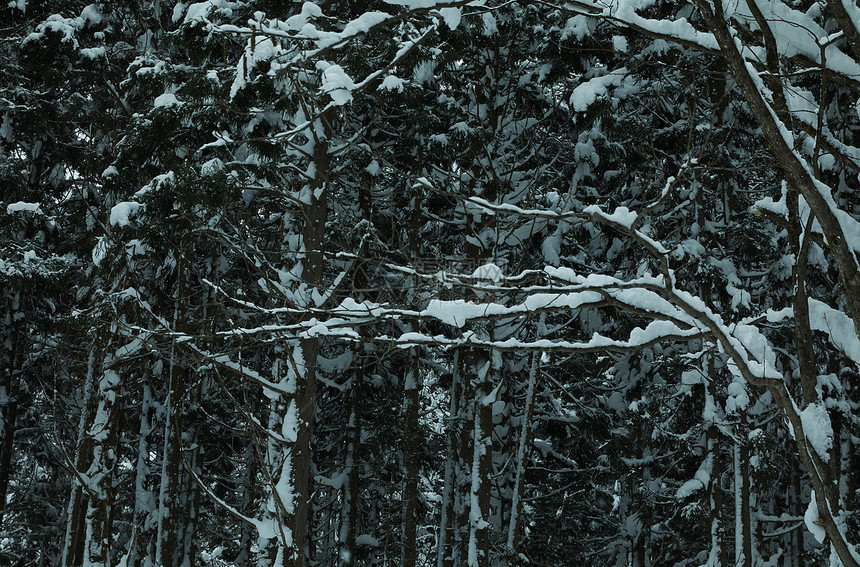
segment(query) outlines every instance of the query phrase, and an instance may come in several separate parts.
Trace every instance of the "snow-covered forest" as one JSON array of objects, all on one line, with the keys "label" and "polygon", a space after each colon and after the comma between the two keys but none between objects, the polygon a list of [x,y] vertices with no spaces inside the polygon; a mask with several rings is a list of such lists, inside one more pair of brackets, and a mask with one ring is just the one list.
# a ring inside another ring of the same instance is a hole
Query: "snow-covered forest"
[{"label": "snow-covered forest", "polygon": [[0,565],[68,567],[323,567],[376,566],[859,567],[860,555],[860,6],[856,0],[320,0],[205,0],[2,0],[0,21]]}]

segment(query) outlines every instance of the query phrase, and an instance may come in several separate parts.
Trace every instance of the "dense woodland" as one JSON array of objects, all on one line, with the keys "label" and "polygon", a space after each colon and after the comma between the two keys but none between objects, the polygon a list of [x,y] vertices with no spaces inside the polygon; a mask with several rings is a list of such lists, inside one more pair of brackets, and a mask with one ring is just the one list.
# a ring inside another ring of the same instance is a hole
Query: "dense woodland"
[{"label": "dense woodland", "polygon": [[554,566],[859,567],[860,527],[860,7],[855,0],[606,0],[544,1],[326,0],[304,3],[282,0],[134,1],[3,0],[0,23],[0,565],[69,567]]}]

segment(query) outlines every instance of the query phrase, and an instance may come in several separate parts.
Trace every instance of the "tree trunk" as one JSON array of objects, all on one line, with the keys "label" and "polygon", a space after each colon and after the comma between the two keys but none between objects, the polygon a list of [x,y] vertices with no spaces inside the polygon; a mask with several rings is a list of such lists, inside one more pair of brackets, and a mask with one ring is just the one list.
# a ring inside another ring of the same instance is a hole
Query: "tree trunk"
[{"label": "tree trunk", "polygon": [[[152,564],[154,556],[154,547],[156,536],[151,528],[151,520],[156,510],[156,498],[150,485],[150,442],[149,438],[153,429],[152,422],[154,410],[151,388],[148,384],[144,384],[142,388],[141,413],[139,430],[138,447],[135,482],[135,503],[133,519],[133,532],[130,544],[128,567],[147,567]],[[153,372],[154,376],[161,372]]]},{"label": "tree trunk", "polygon": [[117,443],[116,420],[120,398],[121,380],[120,375],[110,366],[115,359],[111,356],[106,359],[96,390],[96,412],[86,434],[92,438],[92,459],[86,473],[89,496],[86,513],[86,529],[83,559],[83,564],[88,567],[108,567],[111,563],[114,490],[114,480],[113,475],[117,460],[115,448]]},{"label": "tree trunk", "polygon": [[[420,396],[420,387],[419,348],[410,348],[407,353],[406,372],[404,378],[404,390],[402,454],[404,466],[402,556],[402,567],[415,567],[418,559],[417,535],[419,480],[420,437],[419,426]],[[421,236],[422,216],[416,214],[411,217],[408,227],[408,244],[411,258],[421,258]],[[418,282],[414,277],[407,280],[407,300],[416,310],[421,308],[417,303],[418,296],[415,292]],[[420,210],[421,192],[413,188],[409,206],[414,210]],[[423,166],[420,150],[413,166],[413,173],[417,176],[421,174]],[[413,332],[419,331],[418,326],[410,323],[409,330]],[[362,206],[363,209],[369,209],[369,203]],[[370,196],[368,191],[365,199],[369,202]]]},{"label": "tree trunk", "polygon": [[490,380],[492,361],[486,360],[476,374],[474,421],[472,448],[471,485],[469,507],[469,538],[468,567],[489,567],[489,529],[490,501],[492,470],[492,436],[493,426],[492,419],[493,397],[491,393],[492,385]]},{"label": "tree trunk", "polygon": [[720,447],[720,435],[717,427],[713,424],[708,430],[706,436],[707,449],[711,462],[710,481],[708,487],[711,508],[710,512],[711,532],[711,558],[715,559],[720,567],[729,567],[729,562],[725,534],[725,528],[723,518],[724,499],[720,481],[722,474],[722,463]]},{"label": "tree trunk", "polygon": [[475,423],[478,418],[474,401],[474,382],[471,378],[475,353],[471,350],[464,350],[461,354],[459,367],[454,371],[462,373],[460,379],[461,385],[457,419],[457,441],[458,447],[454,453],[456,462],[454,483],[456,496],[455,507],[454,542],[455,552],[454,567],[465,567],[469,565],[469,549],[471,520],[472,472],[474,464],[474,443]]},{"label": "tree trunk", "polygon": [[18,409],[17,394],[13,389],[13,382],[12,378],[14,363],[8,370],[4,371],[2,387],[0,386],[0,421],[0,525],[2,525],[4,511],[6,503],[12,466],[12,457]]},{"label": "tree trunk", "polygon": [[95,414],[95,347],[91,345],[91,350],[88,357],[87,374],[84,384],[84,397],[79,422],[73,463],[69,463],[72,467],[72,488],[67,508],[66,521],[66,530],[62,555],[62,566],[67,567],[75,567],[82,564],[86,531],[86,516],[87,496],[84,492],[84,479],[82,475],[87,471],[91,440],[87,433],[87,428]]},{"label": "tree trunk", "polygon": [[[717,560],[719,567],[728,567],[729,563],[724,518],[724,497],[721,485],[722,470],[721,445],[722,436],[717,425],[711,421],[706,423],[706,444],[707,458],[711,459],[710,474],[710,481],[707,487],[710,502],[711,544],[711,561]],[[708,378],[705,385],[706,407],[716,407],[717,379],[713,358],[709,355],[707,359],[707,374]]]},{"label": "tree trunk", "polygon": [[174,352],[172,356],[167,395],[165,403],[165,416],[161,476],[159,494],[157,537],[156,542],[156,558],[161,567],[180,567],[182,563],[182,533],[184,529],[185,511],[185,497],[183,493],[182,430],[183,398],[186,393],[186,370],[178,361],[178,354]]},{"label": "tree trunk", "polygon": [[[312,429],[315,412],[317,359],[320,342],[315,338],[301,340],[305,374],[297,387],[298,428],[295,446],[295,510],[292,520],[292,529],[294,541],[294,562],[286,563],[292,567],[302,567],[304,560],[308,510],[310,498],[310,481]],[[303,267],[302,278],[311,290],[322,292],[325,243],[325,224],[327,216],[327,202],[328,179],[330,165],[329,144],[331,112],[325,112],[320,119],[323,137],[315,140],[313,155],[316,175],[310,186],[310,203],[305,209],[305,225],[303,235],[303,242],[306,252],[306,261]],[[310,295],[307,299],[312,302]]]},{"label": "tree trunk", "polygon": [[[248,442],[242,454],[242,461],[243,467],[241,481],[239,486],[240,498],[239,510],[246,515],[253,515],[257,484],[256,479],[258,469],[256,456],[257,442],[253,438],[253,425],[248,425]],[[252,546],[257,535],[256,531],[252,525],[244,521],[241,526],[241,533],[238,546],[239,550],[237,555],[233,562],[238,567],[252,567]]]},{"label": "tree trunk", "polygon": [[[734,566],[739,567],[752,567],[753,563],[752,546],[751,506],[749,458],[749,448],[747,443],[735,441],[733,449],[734,472],[735,512],[735,555]],[[745,421],[742,414],[741,429],[738,436],[743,438],[746,432]]]},{"label": "tree trunk", "polygon": [[[12,458],[18,411],[18,395],[15,375],[21,372],[22,355],[21,350],[22,342],[18,324],[13,322],[10,309],[4,323],[7,328],[8,336],[5,342],[7,363],[3,369],[0,378],[0,524],[2,526],[12,468]],[[14,298],[13,302],[20,303],[20,298]]]},{"label": "tree trunk", "polygon": [[437,544],[437,567],[453,567],[455,554],[453,545],[456,535],[458,518],[455,506],[457,499],[456,475],[458,465],[457,461],[459,444],[458,426],[462,386],[461,382],[462,376],[458,370],[460,366],[460,351],[456,351],[454,356],[452,378],[449,397],[449,410],[447,422],[447,441],[439,532]]},{"label": "tree trunk", "polygon": [[403,457],[405,469],[404,479],[403,506],[403,567],[415,567],[417,560],[417,514],[419,471],[419,446],[420,442],[419,423],[419,401],[418,348],[409,349],[408,358],[408,367],[404,384],[404,410]]},{"label": "tree trunk", "polygon": [[340,534],[338,539],[339,553],[339,564],[343,567],[352,567],[355,563],[355,550],[357,533],[360,471],[359,462],[359,452],[361,440],[362,387],[364,379],[364,371],[360,355],[356,355],[356,362],[349,390],[348,419],[346,432],[347,444],[344,461],[345,475],[346,479],[342,488],[342,502]]},{"label": "tree trunk", "polygon": [[[520,518],[522,510],[522,501],[525,483],[525,472],[527,464],[531,432],[531,423],[534,405],[537,375],[539,369],[540,353],[533,353],[532,358],[519,438],[515,463],[516,467],[514,487],[512,497],[511,512],[507,538],[506,557],[509,565],[517,565],[517,551],[520,529]],[[542,315],[539,328],[543,328],[545,319]]]}]

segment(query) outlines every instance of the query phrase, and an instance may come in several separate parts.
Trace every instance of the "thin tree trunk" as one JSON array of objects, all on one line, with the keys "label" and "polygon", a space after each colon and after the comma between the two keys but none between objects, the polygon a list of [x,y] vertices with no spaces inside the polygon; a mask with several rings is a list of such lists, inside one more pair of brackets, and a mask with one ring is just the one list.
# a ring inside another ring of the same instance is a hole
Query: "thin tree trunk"
[{"label": "thin tree trunk", "polygon": [[186,392],[186,379],[187,369],[183,368],[178,359],[178,353],[173,352],[170,363],[167,398],[165,404],[165,416],[162,461],[158,513],[158,530],[156,548],[156,557],[161,567],[179,567],[182,563],[182,534],[184,530],[185,500],[183,492],[182,435],[182,402]]},{"label": "thin tree trunk", "polygon": [[464,567],[469,565],[469,553],[472,474],[474,451],[473,441],[475,428],[476,410],[474,399],[474,383],[470,377],[475,353],[465,349],[460,358],[460,367],[456,371],[462,373],[461,380],[460,401],[458,405],[457,427],[457,436],[458,448],[455,453],[457,459],[454,482],[456,495],[455,508],[454,544],[456,555],[454,561],[454,567]]},{"label": "thin tree trunk", "polygon": [[412,348],[408,354],[408,367],[404,384],[404,421],[403,454],[405,470],[404,481],[403,556],[402,567],[415,567],[417,560],[417,517],[419,466],[419,445],[420,441],[419,426],[419,392],[418,355],[417,348]]},{"label": "thin tree trunk", "polygon": [[[284,442],[274,437],[266,437],[266,453],[261,459],[261,466],[264,479],[268,487],[268,494],[261,514],[271,529],[260,534],[256,563],[258,567],[272,567],[281,561],[286,547],[292,543],[291,535],[288,531],[287,516],[293,505],[288,495],[281,495],[278,488],[284,475],[289,475],[292,467],[292,458],[291,447],[283,447],[281,443],[290,442],[290,435],[294,435],[294,427],[286,434]],[[287,389],[291,388],[292,381],[297,380],[296,371],[292,369],[298,366],[295,361],[296,355],[301,355],[300,348],[292,353],[292,361],[285,361],[287,357],[281,347],[276,346],[273,354],[275,359],[272,366],[272,380]],[[267,426],[268,431],[276,432],[285,430],[284,424],[289,411],[295,411],[295,407],[280,395],[272,395]],[[292,482],[292,478],[286,478],[288,483]]]},{"label": "thin tree trunk", "polygon": [[[346,479],[342,491],[343,507],[341,513],[341,524],[338,544],[340,549],[339,558],[340,566],[349,567],[355,564],[356,541],[358,518],[360,470],[358,465],[361,440],[361,422],[365,369],[364,348],[360,343],[354,351],[353,375],[350,381],[347,432],[347,447],[344,461]],[[372,180],[368,177],[359,187],[358,196],[358,215],[363,223],[372,223],[372,203],[371,184]],[[353,272],[353,289],[361,292],[367,288],[368,278],[364,269],[358,269]],[[357,253],[360,258],[365,251],[363,245]]]},{"label": "thin tree trunk", "polygon": [[[242,513],[250,516],[253,515],[253,509],[255,497],[257,466],[256,453],[255,449],[256,443],[249,438],[253,435],[252,425],[248,425],[249,440],[243,453],[242,462],[244,466],[241,482],[239,487],[240,499],[239,509]],[[238,547],[239,551],[234,561],[236,567],[250,567],[252,563],[252,547],[257,533],[253,526],[243,521],[241,528],[241,533]]]},{"label": "thin tree trunk", "polygon": [[[419,450],[420,438],[419,427],[420,393],[419,348],[410,348],[407,353],[407,365],[404,380],[404,392],[402,454],[404,467],[402,555],[402,567],[415,567],[418,559],[417,538],[417,516],[419,473]],[[412,258],[420,258],[420,230],[422,223],[422,216],[417,214],[412,216],[408,227],[409,249]],[[407,301],[416,308],[421,307],[415,304],[418,297],[414,290],[418,282],[413,279],[407,281]],[[410,205],[411,210],[420,211],[421,193],[413,189]],[[419,154],[413,166],[413,173],[420,175],[423,165],[419,149]],[[411,324],[410,331],[418,331],[417,325]]]},{"label": "thin tree trunk", "polygon": [[[751,514],[751,490],[749,472],[749,449],[746,443],[735,441],[733,448],[734,472],[735,507],[735,567],[752,567],[752,537]],[[742,413],[741,430],[741,438],[745,432],[745,419]]]},{"label": "thin tree trunk", "polygon": [[[800,471],[793,468],[791,492],[791,513],[797,517],[803,517],[805,511],[805,507],[802,501],[801,476]],[[791,563],[791,567],[803,567],[804,545],[804,534],[800,529],[796,529],[791,532],[790,538],[793,545],[789,548]]]},{"label": "thin tree trunk", "polygon": [[[520,518],[522,510],[522,499],[524,491],[526,470],[531,433],[531,421],[533,413],[537,375],[539,369],[540,353],[533,353],[532,358],[520,433],[517,450],[515,479],[512,497],[511,514],[508,530],[506,552],[508,564],[515,565],[516,561],[520,530]],[[544,327],[544,318],[542,314],[539,328]]]},{"label": "thin tree trunk", "polygon": [[111,551],[114,494],[113,477],[117,459],[115,448],[117,443],[116,419],[120,398],[121,380],[119,374],[110,367],[114,359],[110,356],[105,362],[96,392],[96,412],[87,433],[92,439],[92,461],[86,473],[90,495],[87,506],[83,564],[88,567],[107,567],[111,562]]},{"label": "thin tree trunk", "polygon": [[[294,505],[289,524],[292,532],[293,546],[285,564],[291,567],[300,567],[304,565],[306,550],[308,512],[310,503],[310,484],[312,428],[315,414],[317,358],[320,343],[315,337],[300,340],[303,363],[303,374],[297,386],[296,400],[298,412],[298,419],[293,461],[295,474]],[[311,291],[307,298],[308,303],[313,301],[313,291],[322,292],[325,245],[325,224],[327,216],[327,195],[330,164],[329,146],[331,111],[326,111],[319,119],[319,135],[313,130],[314,142],[313,157],[315,176],[309,187],[309,203],[305,207],[305,223],[303,233],[303,242],[305,253],[302,274],[303,281]]]},{"label": "thin tree trunk", "polygon": [[447,425],[447,442],[440,522],[437,546],[437,567],[452,567],[454,563],[454,551],[453,544],[457,527],[457,517],[455,511],[455,503],[457,499],[455,481],[457,463],[458,437],[458,423],[461,383],[462,376],[458,370],[460,363],[460,351],[456,351],[454,356]]},{"label": "thin tree trunk", "polygon": [[86,531],[86,514],[87,496],[84,492],[82,475],[87,471],[91,440],[87,433],[87,428],[95,414],[95,348],[91,347],[87,367],[87,374],[84,385],[84,396],[76,439],[76,446],[72,468],[72,488],[67,508],[66,521],[66,530],[62,555],[62,566],[67,567],[74,567],[82,564]]},{"label": "thin tree trunk", "polygon": [[472,448],[471,485],[469,507],[469,534],[468,567],[489,567],[489,548],[490,480],[492,476],[492,409],[494,400],[491,394],[491,372],[492,360],[487,360],[477,373]]},{"label": "thin tree trunk", "polygon": [[[12,458],[18,410],[18,393],[15,384],[15,374],[21,372],[21,340],[18,324],[13,322],[11,317],[8,313],[4,323],[8,329],[9,337],[6,342],[8,366],[2,369],[2,375],[0,385],[0,524],[2,526],[12,468]],[[16,298],[12,301],[20,302],[20,298]]]},{"label": "thin tree trunk", "polygon": [[182,475],[183,487],[183,496],[182,500],[183,524],[180,534],[181,538],[181,545],[178,563],[181,567],[194,567],[197,563],[197,554],[198,550],[197,535],[199,516],[200,497],[201,497],[199,486],[192,478],[190,472],[193,471],[198,477],[202,474],[200,464],[203,460],[203,455],[196,431],[192,431],[191,448],[185,451],[186,455],[183,459],[183,469],[186,473]]},{"label": "thin tree trunk", "polygon": [[707,450],[711,460],[710,482],[708,488],[711,508],[710,512],[711,528],[711,557],[715,559],[721,567],[729,567],[728,550],[726,545],[725,530],[723,519],[724,500],[720,480],[722,473],[722,463],[720,447],[720,436],[717,426],[711,426],[706,435]]},{"label": "thin tree trunk", "polygon": [[135,480],[135,506],[133,518],[133,535],[130,543],[128,567],[147,567],[152,564],[155,538],[150,521],[156,511],[156,498],[149,485],[149,479],[151,472],[149,462],[150,443],[148,438],[152,432],[153,404],[152,393],[149,385],[145,383],[142,387],[141,416],[139,429],[138,450]]},{"label": "thin tree trunk", "polygon": [[344,463],[346,479],[342,488],[342,494],[343,506],[341,512],[341,519],[340,532],[338,540],[339,552],[339,564],[343,567],[352,567],[355,563],[355,552],[358,517],[359,483],[359,453],[361,437],[362,388],[364,377],[362,362],[357,355],[358,362],[355,366],[349,390],[348,418],[346,434],[347,440]]},{"label": "thin tree trunk", "polygon": [[17,395],[12,386],[12,377],[14,365],[4,372],[2,388],[0,386],[0,401],[2,401],[2,408],[0,408],[0,526],[2,524],[11,474],[13,453],[18,409]]},{"label": "thin tree trunk", "polygon": [[[728,550],[726,543],[726,531],[724,521],[724,498],[721,483],[722,472],[721,443],[722,438],[718,426],[712,422],[707,424],[706,437],[706,448],[708,457],[711,461],[710,474],[710,481],[707,488],[711,507],[710,513],[711,527],[711,560],[717,560],[720,567],[729,567]],[[712,356],[708,356],[707,363],[707,372],[708,378],[705,385],[706,407],[716,407],[717,379]]]}]

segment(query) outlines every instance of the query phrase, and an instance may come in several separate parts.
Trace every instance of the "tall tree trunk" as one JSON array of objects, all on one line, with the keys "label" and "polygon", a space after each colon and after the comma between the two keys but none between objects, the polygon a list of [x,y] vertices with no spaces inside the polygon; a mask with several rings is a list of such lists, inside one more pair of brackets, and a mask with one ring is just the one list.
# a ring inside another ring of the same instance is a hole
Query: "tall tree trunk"
[{"label": "tall tree trunk", "polygon": [[464,349],[459,360],[459,367],[455,371],[461,373],[460,401],[458,405],[457,424],[457,441],[458,447],[454,453],[456,462],[454,483],[456,496],[455,505],[454,543],[456,555],[454,561],[454,567],[465,567],[469,565],[469,547],[470,533],[472,473],[474,452],[474,438],[476,415],[474,399],[474,382],[472,375],[475,354],[473,350]]},{"label": "tall tree trunk", "polygon": [[711,460],[710,481],[707,488],[709,496],[710,506],[711,540],[711,547],[710,554],[711,560],[721,567],[729,567],[728,550],[726,543],[726,532],[723,518],[724,498],[720,481],[722,474],[722,462],[720,446],[720,435],[717,426],[711,425],[706,434],[706,442],[708,454]]},{"label": "tall tree trunk", "polygon": [[[343,567],[352,567],[355,563],[355,552],[358,517],[360,469],[359,464],[359,453],[361,438],[362,388],[364,377],[363,361],[358,354],[349,390],[348,417],[346,434],[347,442],[344,461],[345,473],[345,479],[342,489],[342,504],[340,532],[338,540],[339,552],[339,564]],[[359,344],[358,351],[363,350]]]},{"label": "tall tree trunk", "polygon": [[[729,567],[729,553],[726,540],[726,530],[724,520],[724,497],[721,485],[722,469],[721,445],[722,437],[717,424],[713,423],[714,416],[706,425],[706,444],[707,458],[711,460],[710,473],[710,480],[707,488],[709,496],[710,506],[711,540],[710,561],[716,561],[720,567]],[[706,408],[716,408],[717,385],[718,381],[715,370],[715,362],[711,354],[707,358],[707,379],[705,384]]]},{"label": "tall tree trunk", "polygon": [[[525,473],[527,464],[531,433],[531,422],[533,413],[537,378],[541,353],[533,353],[529,374],[529,377],[515,462],[516,468],[506,546],[506,559],[509,565],[516,565],[517,550],[520,534],[520,519],[522,511],[522,501],[525,483]],[[542,314],[539,328],[543,328],[545,319]]]},{"label": "tall tree trunk", "polygon": [[[349,567],[355,564],[356,539],[359,514],[359,487],[360,477],[359,456],[362,430],[361,425],[364,380],[365,374],[365,347],[361,343],[354,348],[353,374],[349,386],[348,420],[347,427],[347,447],[344,461],[346,479],[342,491],[343,507],[341,513],[341,524],[338,544],[340,549],[339,558],[340,566]],[[372,201],[371,186],[372,180],[369,176],[359,185],[358,198],[358,216],[368,227],[372,221]],[[361,292],[367,289],[369,279],[363,265],[353,272],[353,290]],[[363,239],[357,255],[361,257],[365,254]]]},{"label": "tall tree trunk", "polygon": [[88,357],[87,372],[84,384],[83,401],[76,439],[76,444],[73,463],[66,463],[72,466],[72,487],[66,514],[66,528],[62,556],[62,567],[75,567],[82,564],[86,534],[86,510],[88,495],[84,490],[85,478],[92,441],[87,432],[87,427],[94,418],[96,398],[94,394],[95,386],[95,348],[93,345]]},{"label": "tall tree trunk", "polygon": [[[295,481],[295,507],[291,525],[295,548],[293,556],[287,564],[291,567],[302,567],[304,563],[308,510],[310,502],[310,485],[312,428],[315,414],[317,358],[319,349],[318,338],[308,338],[301,341],[304,366],[304,374],[297,388],[298,427],[294,451]],[[305,224],[303,234],[303,242],[305,249],[305,262],[303,266],[302,279],[310,291],[307,300],[312,305],[314,292],[322,294],[325,245],[325,226],[327,215],[328,178],[330,168],[329,139],[331,135],[331,110],[321,115],[314,133],[314,150],[313,157],[315,176],[310,186],[310,202],[305,208]]]},{"label": "tall tree trunk", "polygon": [[5,509],[12,466],[12,458],[18,410],[18,403],[17,388],[14,387],[16,374],[20,373],[20,347],[19,332],[13,327],[11,316],[7,316],[4,323],[10,331],[5,345],[7,363],[3,369],[0,378],[0,526],[3,522],[3,514]]},{"label": "tall tree trunk", "polygon": [[468,567],[489,567],[489,524],[492,469],[492,433],[493,429],[492,412],[494,399],[491,394],[492,386],[491,380],[493,360],[486,360],[476,374],[474,421],[472,448],[471,485],[469,507],[469,538]]},{"label": "tall tree trunk", "polygon": [[462,355],[459,350],[455,352],[452,368],[452,380],[449,397],[449,409],[447,423],[447,439],[439,533],[437,544],[437,567],[453,567],[455,554],[453,545],[457,528],[457,519],[455,504],[457,500],[456,487],[457,462],[459,443],[458,428],[458,418],[460,411],[459,405],[461,400],[462,376],[458,369],[460,365],[459,357]]},{"label": "tall tree trunk", "polygon": [[200,466],[203,461],[203,455],[196,430],[192,430],[190,442],[191,447],[186,451],[183,460],[183,491],[182,508],[184,521],[180,532],[181,540],[180,553],[178,563],[181,567],[194,567],[197,563],[198,544],[197,533],[201,493],[198,485],[191,476],[191,471],[199,477],[202,471]]},{"label": "tall tree trunk", "polygon": [[[273,413],[270,418],[270,427],[280,426],[288,444],[275,451],[270,450],[268,466],[272,494],[267,514],[274,523],[273,536],[261,544],[260,565],[282,564],[289,567],[303,567],[308,551],[307,547],[312,463],[311,446],[316,397],[316,378],[319,343],[318,338],[303,338],[298,341],[276,366],[286,365],[286,379],[281,382],[289,398],[280,395],[272,401]],[[304,289],[297,299],[310,308],[322,293],[327,205],[328,178],[330,165],[329,147],[331,111],[327,111],[317,118],[306,134],[312,138],[314,178],[302,191],[302,215],[304,222],[300,249],[284,251],[289,254],[297,254]]]},{"label": "tall tree trunk", "polygon": [[404,502],[403,515],[403,567],[415,567],[417,562],[417,514],[419,471],[419,446],[420,442],[419,421],[419,371],[418,348],[409,349],[407,371],[404,384],[404,406],[403,457],[405,469],[403,498]]},{"label": "tall tree trunk", "polygon": [[[242,475],[239,487],[240,496],[239,503],[239,510],[244,514],[250,516],[254,515],[254,508],[256,493],[256,478],[258,469],[256,455],[257,444],[253,440],[253,425],[248,424],[248,431],[249,441],[245,447],[242,456]],[[242,522],[237,555],[233,562],[238,567],[252,567],[252,546],[257,535],[253,526],[246,522]]]},{"label": "tall tree trunk", "polygon": [[[164,406],[164,426],[160,485],[159,492],[158,515],[156,546],[156,560],[163,567],[181,567],[183,560],[182,540],[186,519],[186,496],[183,492],[185,471],[183,466],[182,443],[184,400],[187,393],[187,369],[180,363],[179,354],[174,346],[171,356],[168,380],[168,389]],[[181,296],[181,273],[180,278],[175,317],[177,321],[181,315],[178,301]],[[182,325],[177,325],[181,331]]]},{"label": "tall tree trunk", "polygon": [[735,555],[734,566],[739,567],[753,567],[753,550],[751,516],[751,486],[749,460],[749,446],[745,439],[746,433],[746,419],[742,412],[741,417],[741,429],[738,436],[742,441],[735,441],[733,447],[735,506]]},{"label": "tall tree trunk", "polygon": [[[806,508],[802,500],[801,473],[796,467],[792,469],[790,494],[791,498],[791,503],[790,512],[796,517],[803,517]],[[805,552],[804,545],[804,533],[799,529],[794,529],[790,535],[791,545],[788,550],[790,561],[790,567],[803,567],[803,557]]]},{"label": "tall tree trunk", "polygon": [[[402,453],[404,467],[402,553],[402,567],[415,567],[418,559],[417,538],[420,434],[419,430],[420,386],[419,349],[415,347],[407,351],[406,372],[404,378],[404,391]],[[421,215],[416,214],[411,217],[408,229],[408,243],[411,257],[417,259],[421,254],[420,230],[422,223]],[[417,304],[418,296],[414,291],[418,283],[415,279],[408,279],[407,284],[407,303],[420,310]],[[413,189],[409,208],[416,211],[420,210],[421,196],[420,190]],[[413,165],[413,172],[416,176],[421,174],[423,168],[422,157],[420,152]],[[417,325],[410,324],[409,331],[418,332]]]},{"label": "tall tree trunk", "polygon": [[[272,393],[267,428],[271,432],[285,432],[283,440],[272,435],[265,438],[266,453],[261,459],[261,472],[269,490],[261,515],[269,525],[269,530],[259,531],[258,551],[256,557],[256,566],[261,567],[271,567],[283,561],[284,550],[293,543],[287,522],[287,514],[292,508],[291,493],[281,494],[282,478],[286,477],[287,490],[291,484],[292,455],[290,443],[294,441],[295,426],[289,428],[289,419],[295,419],[296,410],[294,400],[286,400],[282,394]],[[288,356],[280,346],[276,346],[273,353],[272,380],[287,390],[294,392],[294,383],[297,379],[298,364],[295,360],[296,355],[302,355],[299,348]]]},{"label": "tall tree trunk", "polygon": [[[152,393],[149,384],[143,384],[141,397],[140,420],[135,481],[135,502],[133,520],[133,532],[128,553],[128,567],[149,567],[153,561],[156,536],[153,532],[151,521],[157,509],[155,496],[150,485],[150,442],[149,437],[153,430],[152,420],[154,411]],[[158,367],[153,375],[160,374]]]},{"label": "tall tree trunk", "polygon": [[98,381],[96,392],[96,412],[86,434],[92,438],[92,458],[86,474],[90,496],[87,506],[83,564],[88,567],[108,567],[111,563],[111,547],[113,526],[114,474],[117,461],[116,447],[117,443],[117,411],[120,401],[121,377],[111,366],[115,359],[111,356],[105,359],[104,368]]}]

